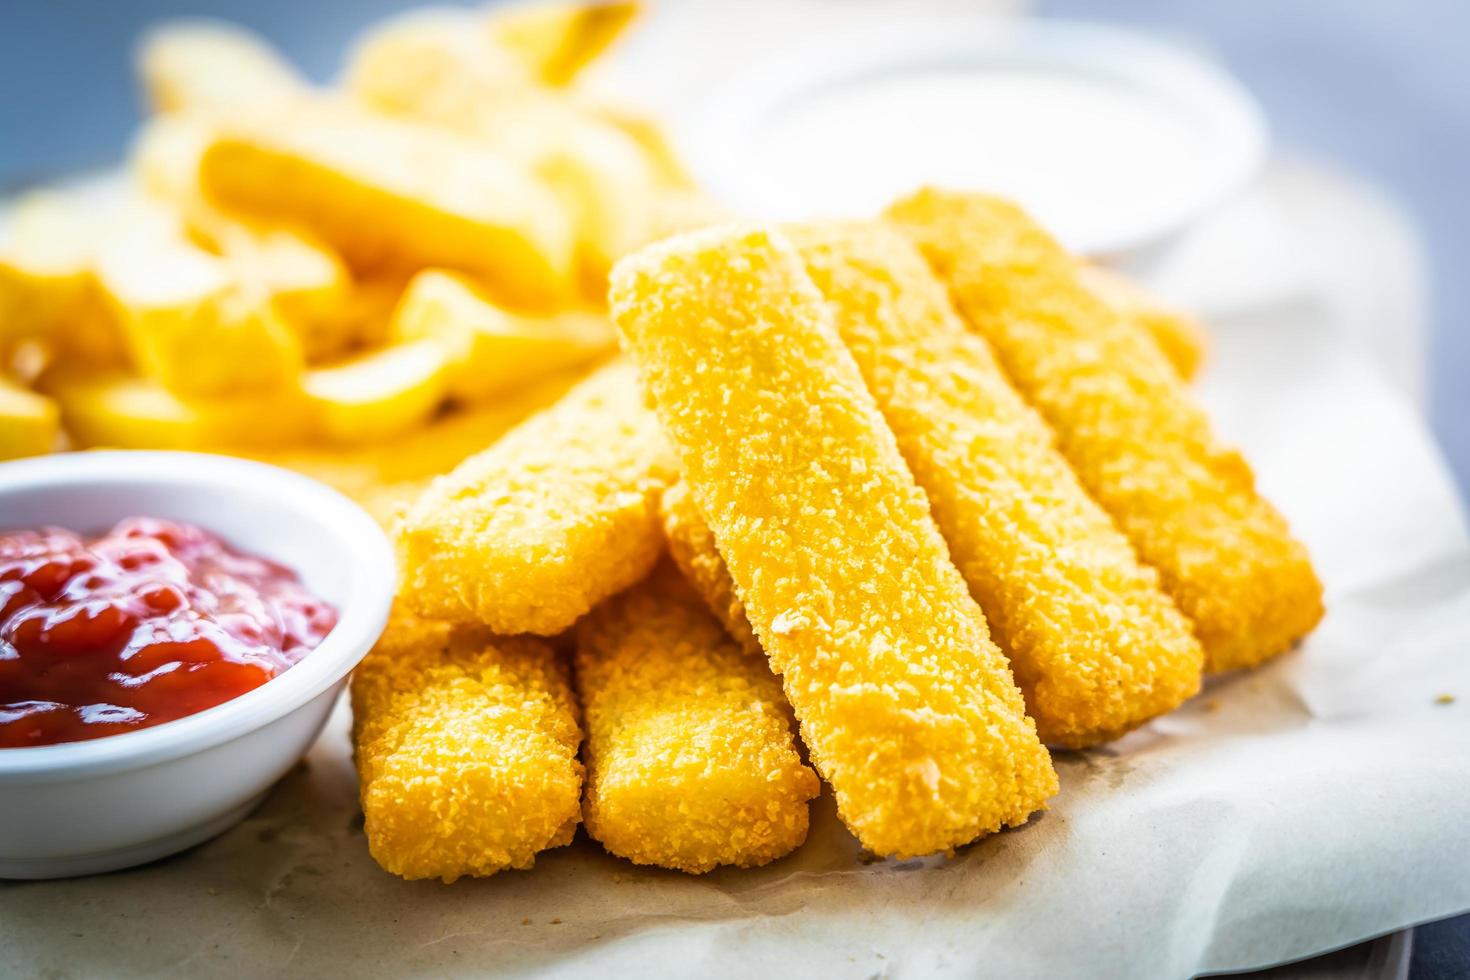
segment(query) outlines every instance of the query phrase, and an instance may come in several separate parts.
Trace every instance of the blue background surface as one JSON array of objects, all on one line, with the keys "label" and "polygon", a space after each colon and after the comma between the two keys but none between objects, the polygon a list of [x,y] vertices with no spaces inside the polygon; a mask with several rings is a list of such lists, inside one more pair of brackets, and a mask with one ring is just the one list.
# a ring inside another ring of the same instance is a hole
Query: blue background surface
[{"label": "blue background surface", "polygon": [[[1040,0],[1039,13],[1136,25],[1198,41],[1213,49],[1265,104],[1278,145],[1332,162],[1376,181],[1406,205],[1424,233],[1432,266],[1431,421],[1463,487],[1470,486],[1470,388],[1463,379],[1470,362],[1470,188],[1470,0]],[[332,77],[349,38],[376,18],[417,4],[386,0],[0,0],[0,192],[58,173],[117,162],[138,118],[138,98],[130,68],[131,46],[147,23],[182,14],[227,17],[262,32],[315,78]],[[1470,919],[1423,928],[1417,938],[1413,976],[1418,980],[1470,976]]]}]

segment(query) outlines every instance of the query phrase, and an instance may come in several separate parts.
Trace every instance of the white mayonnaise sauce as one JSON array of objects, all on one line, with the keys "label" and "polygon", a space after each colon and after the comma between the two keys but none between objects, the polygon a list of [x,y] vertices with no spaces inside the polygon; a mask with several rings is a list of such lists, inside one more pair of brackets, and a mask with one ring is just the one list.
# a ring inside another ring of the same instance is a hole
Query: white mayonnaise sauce
[{"label": "white mayonnaise sauce", "polygon": [[926,183],[959,189],[991,191],[1017,199],[1072,247],[1087,248],[1176,213],[1199,196],[1198,169],[1206,162],[1207,140],[1189,116],[1154,93],[1101,77],[1016,67],[990,66],[910,70],[817,89],[796,99],[757,128],[744,154],[748,165],[732,202],[748,213],[785,219],[872,214],[893,198]]}]

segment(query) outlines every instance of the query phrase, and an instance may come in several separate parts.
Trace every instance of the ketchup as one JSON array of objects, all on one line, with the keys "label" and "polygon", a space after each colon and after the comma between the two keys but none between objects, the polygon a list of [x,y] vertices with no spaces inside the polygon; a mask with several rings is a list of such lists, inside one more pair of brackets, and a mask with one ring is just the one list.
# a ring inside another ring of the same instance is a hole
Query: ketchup
[{"label": "ketchup", "polygon": [[321,642],[337,622],[334,608],[305,590],[295,572],[271,561],[237,552],[212,533],[192,525],[145,517],[124,519],[103,536],[90,538],[62,528],[0,532],[0,749],[91,739],[145,728],[196,713],[244,694],[290,668]]}]

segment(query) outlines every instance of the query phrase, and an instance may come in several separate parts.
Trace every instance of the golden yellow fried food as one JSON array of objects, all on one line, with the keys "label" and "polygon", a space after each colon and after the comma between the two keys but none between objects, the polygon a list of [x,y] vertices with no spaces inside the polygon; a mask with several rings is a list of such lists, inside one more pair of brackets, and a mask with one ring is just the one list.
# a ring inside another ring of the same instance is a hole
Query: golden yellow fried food
[{"label": "golden yellow fried food", "polygon": [[617,361],[593,374],[554,406],[532,417],[483,453],[470,458],[433,484],[408,510],[397,531],[404,601],[419,614],[446,620],[483,623],[498,633],[558,634],[602,600],[642,579],[653,565],[663,546],[656,499],[673,475],[667,449],[656,420],[642,405],[632,366]]},{"label": "golden yellow fried food", "polygon": [[361,101],[383,112],[407,115],[457,130],[496,149],[542,179],[555,192],[570,215],[577,239],[578,275],[585,294],[600,303],[605,295],[607,269],[612,261],[647,237],[644,228],[657,176],[641,145],[618,127],[538,84],[531,71],[510,58],[473,13],[435,11],[394,21],[366,37],[355,52],[347,76],[348,89]]},{"label": "golden yellow fried food", "polygon": [[346,354],[359,339],[344,312],[351,302],[354,287],[344,263],[328,246],[298,229],[266,224],[224,211],[206,199],[199,181],[199,162],[219,125],[189,114],[155,116],[145,126],[134,147],[132,162],[136,178],[148,195],[177,212],[191,237],[221,258],[230,275],[249,286],[295,335],[308,362],[317,363]]},{"label": "golden yellow fried food", "polygon": [[305,79],[259,36],[238,25],[218,21],[192,20],[169,23],[150,31],[139,48],[138,69],[148,101],[154,109],[163,112],[209,111],[222,112],[300,96],[309,88]]},{"label": "golden yellow fried food", "polygon": [[100,366],[123,364],[127,356],[121,329],[96,280],[97,244],[111,224],[111,215],[99,216],[97,207],[74,194],[42,191],[24,195],[7,210],[4,240],[0,244],[0,348],[19,340],[40,340],[66,359]]},{"label": "golden yellow fried food", "polygon": [[60,430],[59,408],[53,400],[0,377],[0,461],[52,452],[57,446]]},{"label": "golden yellow fried food", "polygon": [[613,314],[693,495],[712,530],[762,646],[780,674],[814,764],[834,789],[840,816],[863,844],[877,854],[907,856],[941,852],[1028,818],[1057,790],[1057,779],[1001,653],[990,640],[983,616],[954,565],[920,491],[794,248],[775,230],[715,228],[666,240],[625,260],[613,271]]},{"label": "golden yellow fried food", "polygon": [[59,404],[66,431],[79,446],[103,448],[147,448],[193,450],[226,450],[271,449],[305,442],[312,430],[312,412],[297,388],[245,394],[181,398],[157,383],[118,369],[62,366],[43,375],[39,386]]},{"label": "golden yellow fried food", "polygon": [[448,354],[447,375],[449,394],[462,402],[476,402],[496,397],[541,376],[592,362],[608,354],[616,345],[616,335],[604,314],[576,312],[542,316],[522,316],[498,306],[480,287],[456,274],[427,269],[412,280],[391,317],[390,340],[398,343],[432,339]]},{"label": "golden yellow fried food", "polygon": [[889,424],[959,568],[1008,658],[1040,736],[1047,744],[1077,748],[1109,740],[1182,703],[1199,689],[1203,654],[1188,622],[1161,590],[1156,572],[1138,561],[1127,540],[1083,489],[1056,447],[1049,429],[1011,386],[986,343],[968,330],[919,252],[896,228],[874,223],[831,223],[793,228],[789,232],[818,288],[829,301],[836,326]]},{"label": "golden yellow fried food", "polygon": [[448,358],[442,346],[431,340],[415,340],[365,352],[341,363],[311,369],[302,377],[302,388],[312,409],[317,433],[330,443],[359,444],[395,437],[424,423],[444,401],[448,387]]},{"label": "golden yellow fried food", "polygon": [[1193,318],[1156,300],[1137,284],[1120,274],[1097,265],[1083,264],[1078,267],[1079,279],[1095,296],[1109,306],[1116,315],[1146,331],[1160,348],[1182,378],[1189,381],[1197,375],[1205,357],[1206,343],[1202,328]]},{"label": "golden yellow fried food", "polygon": [[665,489],[660,499],[660,513],[670,555],[689,584],[734,641],[749,655],[763,655],[763,651],[752,629],[709,527],[699,512],[687,485],[680,479]]},{"label": "golden yellow fried food", "polygon": [[101,248],[97,262],[97,281],[123,326],[134,363],[146,375],[177,395],[209,397],[275,389],[296,383],[304,364],[301,344],[257,289],[238,277],[220,257],[196,245],[174,214],[149,207],[138,210]]},{"label": "golden yellow fried food", "polygon": [[529,869],[540,851],[570,843],[578,823],[583,769],[577,757],[581,733],[565,665],[547,644],[528,638],[499,638],[479,630],[458,630],[396,611],[382,639],[355,672],[352,680],[353,740],[369,850],[383,869],[409,879],[486,876],[508,868]]},{"label": "golden yellow fried food", "polygon": [[784,855],[803,843],[808,827],[808,801],[819,793],[819,779],[801,760],[792,737],[790,710],[764,658],[749,657],[732,642],[671,565],[664,563],[645,581],[603,603],[578,624],[574,665],[577,689],[585,715],[587,779],[583,816],[589,834],[613,853],[630,860],[700,874],[722,865],[759,866]]},{"label": "golden yellow fried food", "polygon": [[1076,261],[1014,205],[990,197],[925,190],[892,206],[887,214],[919,244],[972,328],[988,339],[1011,380],[1054,429],[1062,451],[1089,492],[1110,513],[1144,560],[1159,570],[1166,591],[1193,621],[1212,672],[1252,666],[1288,648],[1315,626],[1322,614],[1322,589],[1304,547],[1293,539],[1281,515],[1255,491],[1251,470],[1240,454],[1219,443],[1171,365],[1144,335],[1125,325],[1081,284]]},{"label": "golden yellow fried food", "polygon": [[306,227],[335,249],[359,272],[414,271],[428,266],[469,272],[488,282],[505,301],[530,307],[557,307],[570,293],[573,240],[569,221],[558,196],[519,165],[481,143],[433,126],[380,117],[342,105],[306,104],[235,124],[210,142],[200,162],[200,180],[207,196],[219,205],[266,220]]},{"label": "golden yellow fried food", "polygon": [[525,5],[494,13],[489,19],[489,37],[519,58],[538,81],[551,86],[565,86],[621,36],[639,13],[640,3],[617,0],[591,2],[549,3]]},{"label": "golden yellow fried food", "polygon": [[578,372],[561,372],[533,382],[490,403],[446,413],[413,430],[361,446],[305,446],[252,451],[250,456],[300,472],[330,485],[359,503],[386,529],[390,529],[407,506],[425,491],[433,478],[447,473],[468,457],[487,448],[531,414],[555,402],[581,378]]}]

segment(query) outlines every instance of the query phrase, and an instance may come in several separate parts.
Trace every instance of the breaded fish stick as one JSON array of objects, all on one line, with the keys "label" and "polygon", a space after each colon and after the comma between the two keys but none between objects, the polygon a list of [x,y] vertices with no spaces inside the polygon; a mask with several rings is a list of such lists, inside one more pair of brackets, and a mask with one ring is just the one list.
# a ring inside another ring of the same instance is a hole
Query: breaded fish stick
[{"label": "breaded fish stick", "polygon": [[644,582],[600,605],[577,625],[576,686],[585,713],[587,780],[583,813],[588,832],[611,852],[630,860],[700,874],[722,865],[759,866],[784,855],[803,843],[808,829],[808,802],[819,793],[819,779],[801,760],[793,740],[789,707],[764,658],[749,657],[731,641],[670,563],[664,562]]},{"label": "breaded fish stick", "polygon": [[1054,429],[1062,451],[1089,492],[1112,515],[1144,561],[1159,569],[1165,589],[1194,624],[1211,672],[1249,667],[1285,650],[1313,628],[1323,614],[1321,587],[1304,548],[1290,536],[1285,520],[1255,491],[1252,473],[1241,455],[1217,442],[1206,417],[1157,347],[1126,325],[1080,283],[1076,261],[1014,205],[993,198],[926,190],[891,207],[888,213],[919,244],[972,328],[989,340],[1011,380]]},{"label": "breaded fish stick", "polygon": [[614,272],[611,300],[616,322],[639,363],[641,380],[682,463],[682,473],[711,527],[757,634],[783,682],[814,764],[835,790],[839,814],[865,847],[878,854],[908,856],[944,851],[1006,826],[1021,824],[1057,790],[1056,777],[1002,656],[989,639],[985,619],[964,584],[888,429],[793,247],[778,231],[721,227],[670,239],[621,262]]},{"label": "breaded fish stick", "polygon": [[918,250],[897,229],[876,223],[835,223],[794,228],[790,232],[810,275],[833,309],[835,322],[929,503],[953,558],[1007,655],[1044,743],[1075,748],[1109,740],[1180,704],[1199,689],[1203,654],[1188,622],[1160,589],[1157,573],[1139,562],[1127,540],[1084,490],[1054,444],[1051,432],[1008,382],[988,346],[965,327]]},{"label": "breaded fish stick", "polygon": [[1083,264],[1078,267],[1079,277],[1084,286],[1121,318],[1146,331],[1159,347],[1182,378],[1190,381],[1197,375],[1205,357],[1206,343],[1203,330],[1198,323],[1185,313],[1160,303],[1132,281],[1117,273],[1096,265]]},{"label": "breaded fish stick", "polygon": [[466,460],[446,476],[437,479],[406,513],[398,529],[403,599],[419,614],[452,621],[483,624],[499,634],[558,634],[602,600],[644,578],[664,547],[657,509],[658,495],[673,476],[672,463],[655,417],[643,406],[632,366],[617,361],[593,374],[556,404],[527,420],[487,450]]},{"label": "breaded fish stick", "polygon": [[752,629],[711,531],[700,513],[686,484],[679,479],[665,489],[660,500],[660,514],[671,557],[689,584],[730,636],[746,653],[763,656],[763,651]]},{"label": "breaded fish stick", "polygon": [[537,852],[571,842],[578,820],[583,770],[577,756],[581,734],[565,665],[544,642],[528,638],[498,638],[484,632],[416,619],[399,609],[376,648],[355,671],[352,682],[353,738],[368,845],[374,858],[385,870],[409,879],[485,876],[507,868],[530,868]]}]

